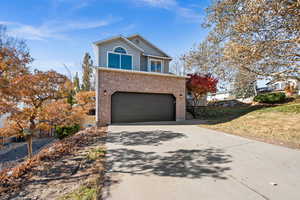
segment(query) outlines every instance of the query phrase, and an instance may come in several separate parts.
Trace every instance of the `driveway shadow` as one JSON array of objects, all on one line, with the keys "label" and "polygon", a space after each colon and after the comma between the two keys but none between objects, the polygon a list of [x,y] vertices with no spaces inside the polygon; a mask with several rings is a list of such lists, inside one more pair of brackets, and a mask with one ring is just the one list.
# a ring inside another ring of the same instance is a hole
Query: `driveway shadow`
[{"label": "driveway shadow", "polygon": [[153,145],[155,146],[160,145],[164,142],[175,139],[183,138],[187,136],[186,135],[182,133],[173,132],[169,131],[156,130],[154,131],[148,131],[128,132],[125,131],[121,132],[117,132],[109,133],[107,137],[105,138],[106,142],[129,146],[142,145]]},{"label": "driveway shadow", "polygon": [[[121,145],[124,147],[118,148],[108,149],[106,156],[106,173],[104,181],[103,195],[103,199],[107,198],[110,194],[110,190],[111,186],[120,183],[121,180],[117,178],[113,174],[149,175],[164,177],[172,177],[192,179],[199,179],[205,177],[211,177],[215,179],[226,179],[225,172],[232,169],[228,165],[228,163],[232,162],[232,157],[222,149],[218,148],[177,149],[173,151],[161,152],[157,152],[151,151],[151,147],[161,145],[165,142],[177,139],[182,139],[188,137],[185,134],[171,131],[153,130],[155,131],[117,132],[110,132],[106,138],[106,143],[111,143]],[[149,145],[148,152],[143,146],[143,150],[137,149],[136,145]],[[133,145],[135,149],[130,149]],[[171,144],[163,144],[166,145],[173,145]]]},{"label": "driveway shadow", "polygon": [[224,151],[220,149],[210,148],[198,150],[199,149],[191,150],[186,150],[182,149],[175,151],[170,151],[163,154],[165,155],[160,155],[154,152],[146,152],[122,148],[120,149],[109,150],[107,156],[107,163],[106,167],[108,172],[127,173],[134,174],[153,175],[174,177],[197,178],[201,178],[207,176],[220,179],[227,179],[223,174],[224,172],[230,170],[230,168],[222,165],[232,162],[230,155],[224,153]]},{"label": "driveway shadow", "polygon": [[164,177],[173,177],[193,179],[199,179],[205,177],[211,177],[215,179],[227,179],[224,173],[232,169],[225,164],[232,162],[232,157],[224,152],[223,150],[215,148],[197,149],[185,150],[187,149],[178,149],[180,150],[166,152],[162,155],[155,152],[146,152],[123,148],[115,149],[107,151],[106,173],[103,185],[102,196],[103,199],[107,199],[111,194],[111,187],[116,184],[118,184],[122,181],[112,175],[115,173],[137,175],[154,175]]}]

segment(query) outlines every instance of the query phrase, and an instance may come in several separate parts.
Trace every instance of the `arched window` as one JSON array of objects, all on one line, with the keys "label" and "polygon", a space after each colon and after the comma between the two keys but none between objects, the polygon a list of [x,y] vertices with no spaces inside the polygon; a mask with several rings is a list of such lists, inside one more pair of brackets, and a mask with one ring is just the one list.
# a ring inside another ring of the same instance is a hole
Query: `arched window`
[{"label": "arched window", "polygon": [[116,47],[114,50],[114,52],[123,54],[127,54],[126,50],[124,48],[120,47]]},{"label": "arched window", "polygon": [[127,52],[125,48],[118,46],[113,49],[113,51],[108,51],[108,55],[107,62],[108,62],[107,64],[109,68],[116,68],[123,69],[132,70],[132,64],[133,60],[132,59],[132,55],[127,54]]}]

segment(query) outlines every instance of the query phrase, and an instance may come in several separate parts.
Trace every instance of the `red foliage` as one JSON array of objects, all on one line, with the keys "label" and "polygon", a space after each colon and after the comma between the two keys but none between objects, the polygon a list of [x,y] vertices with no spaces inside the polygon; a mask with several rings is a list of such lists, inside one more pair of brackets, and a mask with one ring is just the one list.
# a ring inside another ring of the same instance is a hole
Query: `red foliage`
[{"label": "red foliage", "polygon": [[190,78],[188,80],[186,85],[188,90],[195,94],[195,96],[201,96],[206,94],[210,92],[211,93],[215,93],[217,89],[217,87],[218,79],[215,78],[211,76],[211,74],[202,75],[198,73],[194,73],[196,74],[189,74]]}]

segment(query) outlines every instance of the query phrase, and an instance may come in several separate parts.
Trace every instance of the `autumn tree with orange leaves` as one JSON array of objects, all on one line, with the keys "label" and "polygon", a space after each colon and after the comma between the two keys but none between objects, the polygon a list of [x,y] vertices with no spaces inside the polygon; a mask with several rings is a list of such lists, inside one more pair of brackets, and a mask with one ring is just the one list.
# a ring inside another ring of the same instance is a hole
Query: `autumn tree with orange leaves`
[{"label": "autumn tree with orange leaves", "polygon": [[82,92],[78,92],[75,97],[76,102],[76,106],[77,106],[75,109],[84,114],[87,114],[90,110],[95,109],[95,101],[96,103],[95,96],[95,91],[80,91]]},{"label": "autumn tree with orange leaves", "polygon": [[[68,80],[65,76],[53,71],[44,72],[36,71],[34,73],[30,73],[19,76],[12,79],[10,85],[13,90],[13,94],[7,94],[6,96],[15,98],[15,104],[6,112],[10,114],[7,120],[6,127],[3,132],[10,135],[16,135],[20,134],[26,137],[28,144],[28,153],[30,158],[32,155],[32,135],[39,129],[47,130],[52,125],[60,125],[69,123],[67,119],[70,114],[72,108],[67,106],[67,101],[64,106],[58,101],[61,99],[65,99],[67,96],[67,91],[66,84]],[[62,120],[55,120],[58,116]]]},{"label": "autumn tree with orange leaves", "polygon": [[222,59],[226,62],[227,66],[233,67],[240,71],[249,73],[253,76],[264,78],[281,79],[285,80],[290,79],[300,80],[300,13],[300,0],[219,0],[213,2],[207,10],[207,21],[206,25],[210,27],[209,41],[216,43],[222,47]]},{"label": "autumn tree with orange leaves", "polygon": [[12,109],[16,106],[17,97],[13,95],[14,93],[14,89],[11,85],[11,80],[21,75],[29,73],[27,66],[32,60],[26,45],[24,42],[8,36],[6,32],[6,28],[0,25],[0,115],[1,115]]},{"label": "autumn tree with orange leaves", "polygon": [[51,127],[60,125],[61,126],[73,124],[77,122],[80,118],[80,112],[73,110],[72,106],[67,102],[67,98],[72,87],[72,84],[67,77],[54,71],[50,71],[44,72],[36,70],[34,72],[30,72],[27,66],[32,60],[24,42],[17,40],[6,35],[4,27],[0,27],[0,111],[0,115],[9,114],[5,124],[5,127],[0,129],[0,135],[4,136],[21,135],[25,137],[28,145],[28,156],[32,158],[32,142],[33,134],[39,130],[49,130]]}]

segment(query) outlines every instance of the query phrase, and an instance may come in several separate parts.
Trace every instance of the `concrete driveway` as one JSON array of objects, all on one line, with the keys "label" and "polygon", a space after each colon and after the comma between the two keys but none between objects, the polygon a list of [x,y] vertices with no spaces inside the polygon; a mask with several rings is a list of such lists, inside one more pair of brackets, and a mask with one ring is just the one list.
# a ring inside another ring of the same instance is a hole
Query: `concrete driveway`
[{"label": "concrete driveway", "polygon": [[107,171],[105,185],[103,192],[104,199],[117,200],[198,200],[203,199],[220,200],[264,200],[268,199],[281,200],[300,200],[300,151],[255,141],[202,128],[195,125],[154,125],[148,124],[140,125],[120,125],[110,126],[107,140],[108,156]]}]

